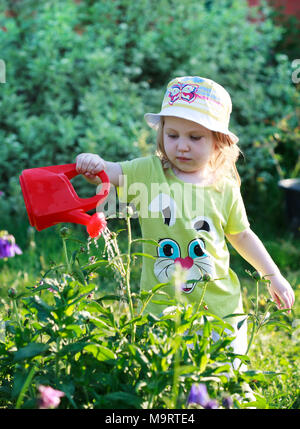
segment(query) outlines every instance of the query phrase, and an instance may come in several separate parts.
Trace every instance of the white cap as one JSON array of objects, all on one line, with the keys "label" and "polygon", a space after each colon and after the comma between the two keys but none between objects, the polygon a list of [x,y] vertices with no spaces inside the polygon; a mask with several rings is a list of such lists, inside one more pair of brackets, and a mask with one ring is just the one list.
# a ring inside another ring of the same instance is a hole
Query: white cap
[{"label": "white cap", "polygon": [[197,123],[212,131],[216,131],[230,136],[234,143],[238,142],[239,138],[228,129],[232,105],[230,95],[223,87],[212,80],[196,76],[188,76],[186,77],[179,77],[174,79],[169,82],[162,104],[161,110],[158,114],[150,113],[146,113],[144,117],[146,121],[151,128],[157,129],[162,116],[173,116],[189,120]]}]

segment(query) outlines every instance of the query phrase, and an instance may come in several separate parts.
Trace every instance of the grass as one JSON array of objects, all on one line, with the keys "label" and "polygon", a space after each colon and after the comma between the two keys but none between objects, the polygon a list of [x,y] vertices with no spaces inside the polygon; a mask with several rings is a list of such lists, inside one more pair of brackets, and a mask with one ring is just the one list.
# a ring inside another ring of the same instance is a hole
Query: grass
[{"label": "grass", "polygon": [[[258,234],[277,265],[283,274],[293,287],[295,294],[295,302],[292,313],[288,318],[293,329],[291,333],[279,327],[269,326],[263,327],[256,337],[249,354],[251,364],[255,369],[259,369],[263,371],[274,371],[282,373],[267,383],[253,384],[253,388],[264,395],[267,401],[269,408],[276,409],[300,409],[300,367],[299,363],[300,349],[300,269],[299,265],[300,245],[300,240],[295,238],[287,231],[279,238],[271,234],[266,234],[265,239],[263,233]],[[245,274],[246,268],[251,270],[251,266],[246,262],[231,248],[232,257],[231,262],[232,267],[238,275],[242,284],[243,299],[245,310],[249,310],[251,303],[249,297],[255,295],[255,285]],[[268,295],[268,291],[260,289],[260,302],[262,306]]]},{"label": "grass", "polygon": [[[251,386],[257,391],[262,393],[266,397],[269,408],[300,408],[300,398],[299,394],[300,378],[299,353],[300,349],[300,271],[299,266],[300,240],[294,238],[287,232],[279,238],[272,236],[260,237],[285,276],[294,288],[296,299],[294,308],[289,320],[295,329],[290,333],[276,326],[263,328],[258,334],[250,351],[250,367],[264,371],[276,371],[282,374],[266,382],[260,382]],[[27,225],[19,224],[5,228],[15,235],[17,242],[23,250],[23,254],[8,260],[0,260],[0,313],[1,315],[1,306],[5,305],[8,289],[14,286],[19,294],[28,286],[36,284],[42,274],[47,271],[52,262],[59,262],[63,260],[63,249],[58,232],[62,225],[59,225],[37,233]],[[247,310],[251,307],[250,297],[255,295],[255,286],[253,282],[245,272],[246,269],[254,270],[229,246],[231,251],[231,265],[238,275],[241,281],[244,305]],[[106,271],[100,272],[97,279],[99,290],[112,290],[111,274]],[[132,272],[133,288],[138,288],[140,268],[139,260],[133,266]],[[85,228],[81,226],[72,227],[74,232],[73,236],[86,243],[86,237]],[[262,306],[268,295],[267,291],[260,290],[260,302]],[[78,243],[70,241],[68,245],[69,253],[78,248]],[[99,249],[91,247],[91,257],[96,252],[101,252],[103,244],[99,239]],[[117,221],[111,221],[110,228],[115,231],[120,227]],[[139,235],[138,227],[133,225],[133,234]],[[120,242],[120,247],[126,248],[126,239]]]}]

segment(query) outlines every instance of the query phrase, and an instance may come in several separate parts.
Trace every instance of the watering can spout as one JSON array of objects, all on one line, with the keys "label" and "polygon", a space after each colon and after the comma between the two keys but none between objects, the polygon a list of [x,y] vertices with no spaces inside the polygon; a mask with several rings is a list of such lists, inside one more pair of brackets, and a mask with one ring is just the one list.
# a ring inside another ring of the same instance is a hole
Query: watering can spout
[{"label": "watering can spout", "polygon": [[110,186],[108,177],[104,170],[97,174],[100,178],[102,182],[102,187],[100,193],[91,198],[83,199],[76,194],[75,190],[70,181],[74,177],[79,174],[76,170],[76,164],[62,165],[43,167],[24,170],[19,179],[30,224],[40,231],[61,222],[68,222],[82,224],[88,226],[93,217],[87,214],[86,212],[95,208],[99,204],[103,202],[108,195]]}]

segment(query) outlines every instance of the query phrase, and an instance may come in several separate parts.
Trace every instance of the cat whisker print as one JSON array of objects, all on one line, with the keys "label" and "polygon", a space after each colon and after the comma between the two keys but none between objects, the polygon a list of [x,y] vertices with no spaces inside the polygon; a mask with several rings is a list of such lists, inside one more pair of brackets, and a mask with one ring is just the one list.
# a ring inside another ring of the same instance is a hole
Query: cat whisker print
[{"label": "cat whisker print", "polygon": [[[155,262],[155,265],[157,269],[157,273],[156,274],[159,279],[165,279],[161,281],[163,282],[168,282],[172,276],[173,273],[175,268],[174,262],[169,258],[162,258]],[[158,271],[158,266],[160,265],[159,270],[161,271]]]}]

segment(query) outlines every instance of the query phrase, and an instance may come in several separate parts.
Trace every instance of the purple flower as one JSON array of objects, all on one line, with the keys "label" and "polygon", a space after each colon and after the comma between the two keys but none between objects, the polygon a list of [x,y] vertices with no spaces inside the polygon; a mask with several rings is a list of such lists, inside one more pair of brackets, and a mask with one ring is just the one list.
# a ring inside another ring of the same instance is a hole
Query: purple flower
[{"label": "purple flower", "polygon": [[39,404],[39,408],[42,409],[56,408],[59,404],[60,402],[60,398],[65,395],[63,391],[56,390],[49,386],[39,385],[38,389],[40,393]]},{"label": "purple flower", "polygon": [[210,399],[204,406],[205,409],[218,409],[218,404],[216,400]]},{"label": "purple flower", "polygon": [[17,254],[22,254],[22,252],[18,245],[16,245],[15,241],[13,236],[9,235],[3,236],[5,237],[0,238],[0,259],[6,258],[13,257]]},{"label": "purple flower", "polygon": [[218,408],[218,405],[216,401],[209,398],[209,396],[207,392],[207,389],[205,384],[201,383],[202,384],[193,384],[190,391],[188,398],[187,404],[196,404],[200,405],[204,408],[209,409],[214,409]]},{"label": "purple flower", "polygon": [[232,407],[233,403],[232,398],[228,396],[227,396],[223,398],[222,403],[224,407],[224,408],[229,409]]}]

